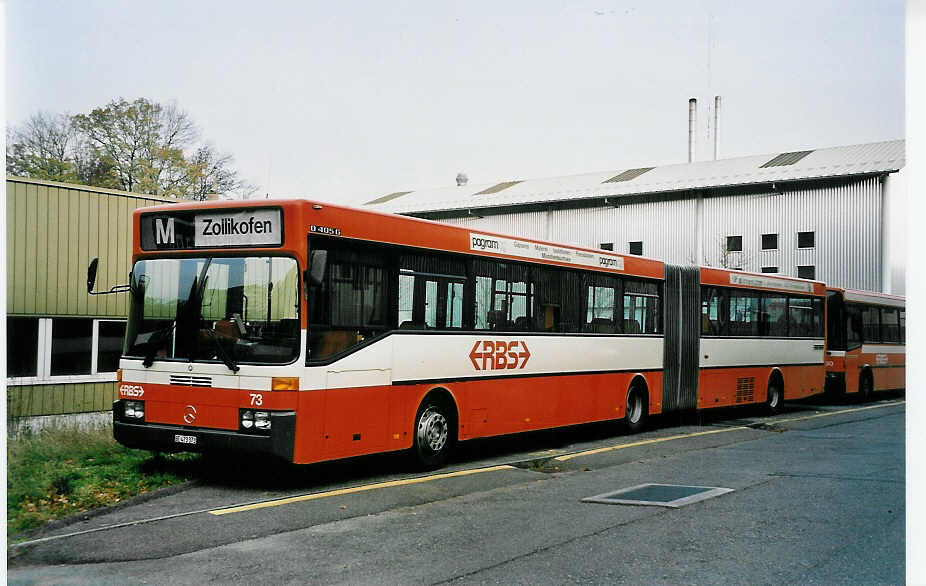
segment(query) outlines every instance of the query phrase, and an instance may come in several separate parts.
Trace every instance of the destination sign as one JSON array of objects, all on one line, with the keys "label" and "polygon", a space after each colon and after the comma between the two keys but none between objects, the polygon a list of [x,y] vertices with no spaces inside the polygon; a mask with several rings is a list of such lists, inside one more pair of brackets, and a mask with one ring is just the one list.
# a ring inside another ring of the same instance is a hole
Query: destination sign
[{"label": "destination sign", "polygon": [[813,292],[813,284],[808,282],[793,281],[779,278],[762,276],[744,275],[734,273],[730,273],[730,284],[752,287],[758,287],[770,289],[776,289],[788,291],[811,293]]},{"label": "destination sign", "polygon": [[605,268],[622,271],[624,267],[624,260],[622,256],[602,254],[562,247],[470,232],[470,249],[476,251],[483,251],[538,260],[544,260],[592,267]]},{"label": "destination sign", "polygon": [[281,246],[283,241],[283,226],[282,211],[277,208],[250,208],[230,211],[224,210],[144,214],[141,219],[141,244],[143,250],[246,247]]}]

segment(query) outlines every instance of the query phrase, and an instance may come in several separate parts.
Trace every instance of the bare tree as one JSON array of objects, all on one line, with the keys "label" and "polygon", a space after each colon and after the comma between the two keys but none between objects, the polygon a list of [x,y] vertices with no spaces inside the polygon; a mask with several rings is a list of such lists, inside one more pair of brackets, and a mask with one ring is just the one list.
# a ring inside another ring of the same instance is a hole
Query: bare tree
[{"label": "bare tree", "polygon": [[53,114],[45,112],[36,112],[23,125],[15,129],[7,128],[6,170],[8,174],[46,179],[59,180],[74,174],[72,151],[76,142],[76,132],[70,122],[70,117],[65,114]]},{"label": "bare tree", "polygon": [[218,153],[209,145],[203,145],[197,149],[190,158],[188,166],[188,178],[190,186],[190,198],[196,200],[207,200],[210,194],[230,194],[237,198],[245,199],[256,191],[256,187],[241,179],[238,173],[231,166],[233,162],[231,155]]}]

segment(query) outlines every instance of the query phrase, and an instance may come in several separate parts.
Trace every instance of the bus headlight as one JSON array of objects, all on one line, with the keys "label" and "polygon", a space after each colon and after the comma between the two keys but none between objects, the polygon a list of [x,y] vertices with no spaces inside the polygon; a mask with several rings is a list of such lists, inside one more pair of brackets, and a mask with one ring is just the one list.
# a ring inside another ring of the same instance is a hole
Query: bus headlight
[{"label": "bus headlight", "polygon": [[255,428],[266,431],[270,429],[271,425],[270,414],[265,411],[255,411],[254,422]]},{"label": "bus headlight", "polygon": [[239,431],[247,433],[252,433],[267,434],[271,429],[271,413],[268,411],[258,411],[250,409],[241,409],[239,412],[240,416],[239,421]]},{"label": "bus headlight", "polygon": [[124,418],[140,420],[144,418],[145,411],[144,406],[144,401],[124,401]]}]

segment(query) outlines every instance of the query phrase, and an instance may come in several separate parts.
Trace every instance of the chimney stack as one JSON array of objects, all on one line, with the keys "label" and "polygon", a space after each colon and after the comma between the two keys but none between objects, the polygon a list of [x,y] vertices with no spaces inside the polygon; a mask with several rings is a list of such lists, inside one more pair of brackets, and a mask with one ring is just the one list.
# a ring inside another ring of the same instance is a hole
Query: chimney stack
[{"label": "chimney stack", "polygon": [[689,101],[689,118],[688,141],[688,162],[690,163],[694,161],[695,153],[696,129],[697,103],[697,99],[692,97]]}]

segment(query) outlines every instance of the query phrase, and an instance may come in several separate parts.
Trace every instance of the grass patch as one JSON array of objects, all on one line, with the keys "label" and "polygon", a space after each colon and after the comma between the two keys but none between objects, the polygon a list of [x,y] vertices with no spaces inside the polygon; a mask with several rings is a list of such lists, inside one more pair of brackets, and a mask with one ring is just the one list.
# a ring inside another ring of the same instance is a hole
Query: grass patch
[{"label": "grass patch", "polygon": [[125,448],[113,439],[111,429],[101,429],[92,431],[52,430],[8,441],[8,479],[7,492],[8,514],[8,535],[12,536],[43,525],[50,521],[109,505],[152,490],[183,482],[194,476],[200,456],[191,454],[168,455],[156,457],[150,452]]}]

